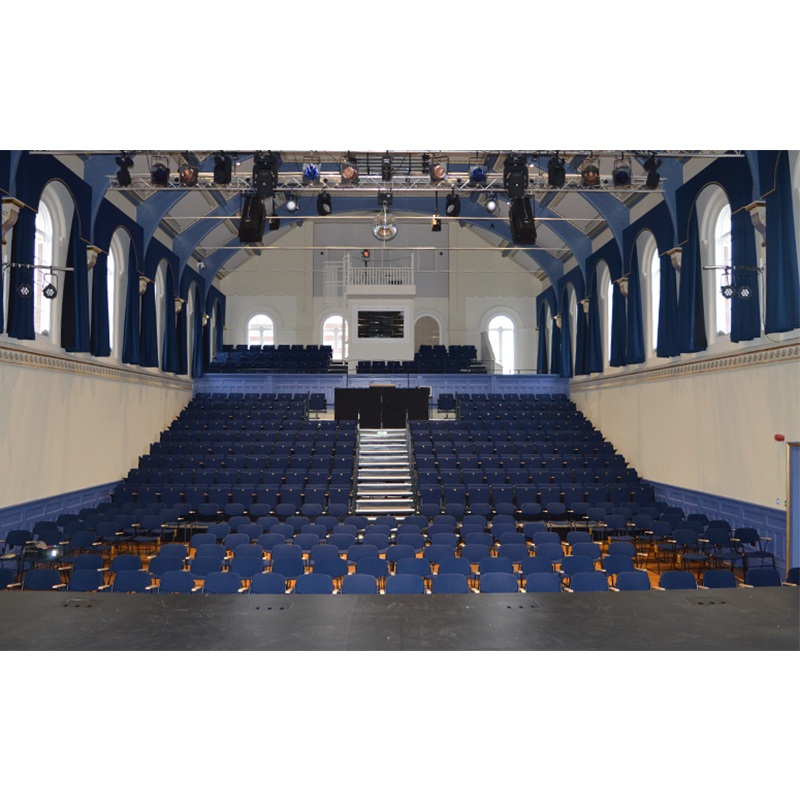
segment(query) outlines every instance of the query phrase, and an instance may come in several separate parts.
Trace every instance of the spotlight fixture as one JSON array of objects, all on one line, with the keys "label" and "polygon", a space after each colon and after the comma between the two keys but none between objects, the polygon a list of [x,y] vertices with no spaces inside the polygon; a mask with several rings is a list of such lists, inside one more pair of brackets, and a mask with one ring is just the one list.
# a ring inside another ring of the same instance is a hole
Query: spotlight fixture
[{"label": "spotlight fixture", "polygon": [[733,298],[736,292],[734,286],[730,284],[726,284],[721,286],[721,294],[725,299],[729,299]]},{"label": "spotlight fixture", "polygon": [[131,185],[131,176],[129,171],[134,165],[132,158],[127,154],[123,152],[120,156],[116,157],[115,161],[118,167],[120,168],[116,175],[117,180],[120,186],[126,187]]},{"label": "spotlight fixture", "polygon": [[369,260],[370,256],[370,252],[368,249],[364,249],[363,251],[362,249],[361,255],[363,259],[365,262]]},{"label": "spotlight fixture", "polygon": [[582,171],[582,183],[584,187],[593,188],[600,185],[600,176],[598,167],[594,164],[590,164]]},{"label": "spotlight fixture", "polygon": [[188,187],[193,187],[197,185],[199,177],[199,170],[195,165],[185,164],[180,167],[179,175],[181,184]]},{"label": "spotlight fixture", "polygon": [[326,191],[321,191],[317,198],[316,205],[318,216],[326,216],[332,213],[332,202],[330,194]]},{"label": "spotlight fixture", "polygon": [[387,153],[381,157],[381,174],[382,180],[387,182],[392,180],[393,173],[392,170],[392,159],[391,154]]},{"label": "spotlight fixture", "polygon": [[280,227],[280,218],[274,209],[269,220],[269,231],[277,231]]},{"label": "spotlight fixture", "polygon": [[455,192],[451,192],[446,198],[445,209],[446,215],[452,217],[456,217],[460,214],[461,206],[460,198]]},{"label": "spotlight fixture", "polygon": [[744,284],[739,287],[738,291],[738,295],[740,299],[745,300],[749,299],[752,295],[752,291],[749,285]]},{"label": "spotlight fixture", "polygon": [[33,293],[33,285],[30,281],[26,281],[18,286],[16,291],[18,296],[25,299],[31,297]]},{"label": "spotlight fixture", "polygon": [[509,212],[509,223],[514,244],[519,245],[532,245],[536,243],[536,236],[535,219],[532,210],[530,198],[526,196],[522,199],[513,200]]},{"label": "spotlight fixture", "polygon": [[50,273],[47,277],[48,282],[44,287],[42,292],[44,297],[50,300],[57,298],[58,292],[57,279],[55,273]]},{"label": "spotlight fixture", "polygon": [[441,224],[441,220],[438,214],[434,214],[432,218],[431,223],[431,232],[440,232],[442,228]]},{"label": "spotlight fixture", "polygon": [[169,179],[170,175],[168,167],[165,164],[158,162],[151,167],[151,185],[165,187],[169,185]]},{"label": "spotlight fixture", "polygon": [[632,176],[630,159],[621,158],[615,160],[612,172],[612,180],[615,187],[630,186]]},{"label": "spotlight fixture", "polygon": [[306,183],[313,183],[319,180],[320,173],[318,165],[310,163],[305,163],[303,171],[303,181]]},{"label": "spotlight fixture", "polygon": [[356,159],[349,155],[348,155],[342,163],[340,169],[342,182],[347,183],[355,183],[358,179],[358,168]]},{"label": "spotlight fixture", "polygon": [[652,190],[657,189],[659,185],[660,177],[658,170],[661,165],[661,160],[656,158],[654,154],[651,154],[642,167],[647,171],[646,185],[645,183],[646,188]]},{"label": "spotlight fixture", "polygon": [[430,177],[432,181],[439,182],[446,178],[447,172],[445,165],[440,162],[432,164],[429,171]]},{"label": "spotlight fixture", "polygon": [[527,160],[525,156],[514,154],[507,156],[504,162],[504,175],[503,180],[504,186],[507,191],[510,200],[522,199],[525,195],[525,191],[528,183],[528,171]]},{"label": "spotlight fixture", "polygon": [[276,185],[278,181],[278,167],[276,157],[270,152],[265,154],[259,151],[254,155],[253,176],[253,183],[259,197],[263,200],[273,196]]},{"label": "spotlight fixture", "polygon": [[232,177],[232,160],[230,156],[224,153],[221,153],[215,156],[214,179],[214,183],[218,185],[227,185],[231,183]]},{"label": "spotlight fixture", "polygon": [[377,196],[377,200],[378,204],[383,206],[392,205],[393,201],[393,197],[392,192],[378,191]]},{"label": "spotlight fixture", "polygon": [[485,206],[490,213],[494,213],[498,208],[498,204],[497,199],[495,194],[490,194],[487,199]]},{"label": "spotlight fixture", "polygon": [[472,169],[470,177],[472,182],[476,184],[480,184],[485,182],[487,178],[487,174],[484,168],[480,166],[478,166]]},{"label": "spotlight fixture", "polygon": [[392,239],[396,236],[398,230],[395,219],[388,214],[385,205],[383,211],[378,213],[373,222],[373,233],[376,238],[381,241],[388,241]]},{"label": "spotlight fixture", "polygon": [[562,188],[566,181],[566,175],[565,160],[556,154],[552,156],[548,163],[548,183],[553,188]]},{"label": "spotlight fixture", "polygon": [[296,213],[298,209],[298,201],[291,192],[286,195],[285,207],[286,211],[290,213]]}]

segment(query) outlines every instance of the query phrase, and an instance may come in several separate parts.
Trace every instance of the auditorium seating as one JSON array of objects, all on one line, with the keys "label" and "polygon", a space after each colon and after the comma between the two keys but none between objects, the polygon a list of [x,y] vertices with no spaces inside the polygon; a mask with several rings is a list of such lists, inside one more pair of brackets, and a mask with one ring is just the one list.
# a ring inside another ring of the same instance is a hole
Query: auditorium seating
[{"label": "auditorium seating", "polygon": [[323,345],[249,345],[236,345],[226,347],[215,355],[206,371],[210,373],[285,373],[324,374],[328,372],[332,356],[332,347]]},{"label": "auditorium seating", "polygon": [[357,373],[362,374],[486,374],[486,367],[477,358],[476,347],[469,345],[455,345],[448,347],[441,345],[422,345],[412,361],[398,361],[362,360],[357,363]]}]

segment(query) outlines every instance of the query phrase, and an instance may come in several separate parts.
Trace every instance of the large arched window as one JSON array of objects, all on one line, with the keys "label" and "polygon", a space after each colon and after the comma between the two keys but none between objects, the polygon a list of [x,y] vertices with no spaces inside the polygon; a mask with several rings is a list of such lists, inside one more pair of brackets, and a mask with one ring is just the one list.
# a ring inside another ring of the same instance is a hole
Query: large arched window
[{"label": "large arched window", "polygon": [[650,265],[650,273],[649,277],[650,289],[650,310],[651,332],[651,351],[655,353],[658,343],[658,333],[660,298],[660,256],[657,247],[653,253]]},{"label": "large arched window", "polygon": [[605,363],[610,365],[611,357],[611,334],[613,314],[613,285],[611,280],[610,271],[605,262],[600,262],[597,267],[598,273],[598,283],[600,294],[601,305],[603,346],[602,351],[605,355]]},{"label": "large arched window", "polygon": [[326,318],[323,324],[322,333],[322,344],[332,348],[332,359],[338,361],[345,360],[348,356],[348,335],[347,324],[341,315],[333,315]]},{"label": "large arched window", "polygon": [[[725,205],[717,216],[714,228],[715,267],[731,266],[731,210],[730,205]],[[732,274],[721,269],[715,269],[714,298],[716,329],[717,336],[731,334],[731,300],[723,297],[721,293],[723,285],[732,283]]]},{"label": "large arched window", "polygon": [[576,293],[572,284],[568,284],[567,290],[568,294],[568,301],[567,305],[568,311],[568,315],[567,324],[569,325],[570,343],[571,370],[573,375],[575,374],[575,367],[577,359],[577,320],[578,310]]},{"label": "large arched window", "polygon": [[273,320],[265,314],[259,314],[252,317],[248,322],[247,335],[247,342],[249,346],[275,345],[275,329]]},{"label": "large arched window", "polygon": [[166,282],[165,272],[167,268],[167,262],[162,260],[157,269],[155,279],[155,298],[156,320],[157,344],[158,358],[159,366],[163,368],[163,351],[165,335],[165,304]]},{"label": "large arched window", "polygon": [[116,314],[115,301],[117,288],[116,283],[118,268],[113,245],[109,250],[107,257],[107,293],[108,315],[108,325],[109,347],[112,353],[114,349],[115,337]]},{"label": "large arched window", "polygon": [[503,374],[513,374],[515,370],[515,326],[511,318],[505,315],[497,315],[491,319],[488,325],[488,336],[497,362],[501,365]]},{"label": "large arched window", "polygon": [[[49,266],[53,265],[54,247],[54,232],[52,215],[45,202],[40,202],[35,224],[35,239],[34,262],[37,266]],[[43,289],[49,282],[47,274],[42,269],[34,271],[34,333],[49,336],[51,331],[53,301],[44,296]]]}]

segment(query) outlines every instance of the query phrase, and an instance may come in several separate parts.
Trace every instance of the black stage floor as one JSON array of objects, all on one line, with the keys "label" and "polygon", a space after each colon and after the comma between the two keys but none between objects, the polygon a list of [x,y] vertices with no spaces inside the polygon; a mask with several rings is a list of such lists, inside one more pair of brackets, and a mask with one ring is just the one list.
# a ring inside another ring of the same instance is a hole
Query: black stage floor
[{"label": "black stage floor", "polygon": [[282,650],[367,651],[390,650],[677,650],[800,650],[800,589],[793,587],[772,588],[622,593],[404,596],[108,595],[66,593],[0,592],[0,650],[98,651],[151,650],[209,651]]}]

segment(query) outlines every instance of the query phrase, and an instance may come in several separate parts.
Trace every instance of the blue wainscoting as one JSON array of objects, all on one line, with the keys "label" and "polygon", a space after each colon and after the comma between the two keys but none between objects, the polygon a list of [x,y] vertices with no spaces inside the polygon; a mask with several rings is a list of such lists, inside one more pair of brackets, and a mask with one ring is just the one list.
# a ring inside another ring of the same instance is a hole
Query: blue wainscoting
[{"label": "blue wainscoting", "polygon": [[704,513],[711,519],[723,519],[729,522],[732,528],[745,527],[755,528],[760,536],[771,538],[767,549],[775,555],[777,569],[785,578],[787,546],[787,515],[785,509],[773,508],[744,502],[729,498],[646,480],[655,486],[656,499],[684,509],[685,513]]},{"label": "blue wainscoting", "polygon": [[319,375],[311,374],[210,374],[194,381],[194,394],[226,393],[325,393],[328,406],[333,407],[335,388],[355,388],[366,387],[374,383],[392,383],[404,388],[430,387],[432,401],[435,407],[440,393],[560,394],[569,395],[569,379],[560,376],[531,374],[523,375],[389,374]]},{"label": "blue wainscoting", "polygon": [[0,538],[4,539],[6,534],[12,530],[31,530],[38,521],[55,521],[60,514],[74,514],[86,507],[94,507],[102,502],[110,500],[110,494],[119,481],[64,494],[40,499],[21,504],[0,509]]}]

